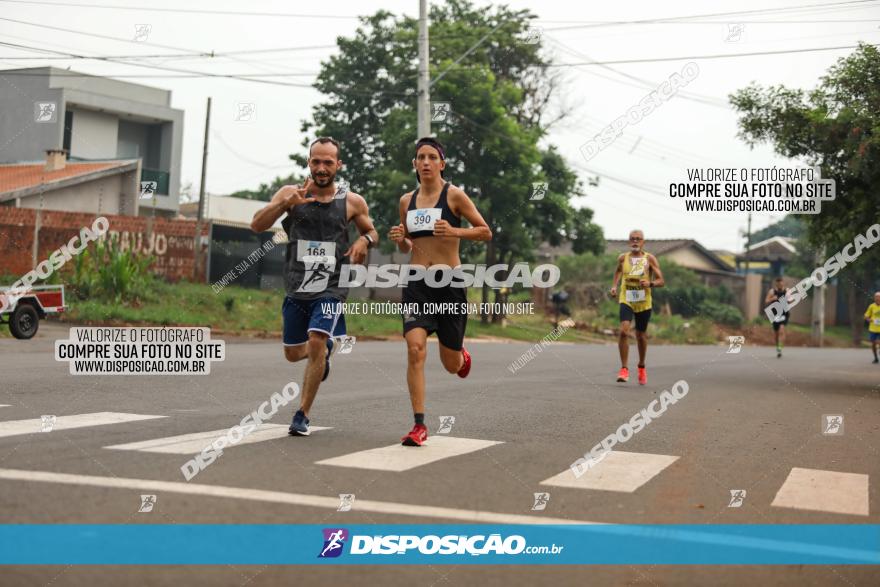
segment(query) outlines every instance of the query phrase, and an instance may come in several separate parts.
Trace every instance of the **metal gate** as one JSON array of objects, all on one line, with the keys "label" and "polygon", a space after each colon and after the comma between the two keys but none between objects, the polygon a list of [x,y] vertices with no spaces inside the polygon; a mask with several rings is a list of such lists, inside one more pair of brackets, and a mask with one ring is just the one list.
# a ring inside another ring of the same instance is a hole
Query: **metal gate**
[{"label": "metal gate", "polygon": [[[232,272],[235,277],[228,283],[244,287],[267,289],[283,289],[284,253],[285,244],[266,245],[274,236],[273,232],[264,232],[256,235],[251,229],[216,224],[212,223],[209,265],[209,283],[216,283]],[[251,261],[248,256],[258,256],[262,249],[265,254]]]}]

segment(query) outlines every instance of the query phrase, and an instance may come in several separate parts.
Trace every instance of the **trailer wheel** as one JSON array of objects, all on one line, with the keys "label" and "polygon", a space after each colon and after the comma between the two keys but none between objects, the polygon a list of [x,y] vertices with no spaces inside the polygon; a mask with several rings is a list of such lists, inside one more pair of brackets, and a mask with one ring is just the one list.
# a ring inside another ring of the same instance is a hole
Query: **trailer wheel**
[{"label": "trailer wheel", "polygon": [[10,331],[15,338],[24,340],[32,338],[37,333],[39,322],[39,317],[37,311],[32,305],[24,303],[20,303],[13,312],[10,318],[9,323]]}]

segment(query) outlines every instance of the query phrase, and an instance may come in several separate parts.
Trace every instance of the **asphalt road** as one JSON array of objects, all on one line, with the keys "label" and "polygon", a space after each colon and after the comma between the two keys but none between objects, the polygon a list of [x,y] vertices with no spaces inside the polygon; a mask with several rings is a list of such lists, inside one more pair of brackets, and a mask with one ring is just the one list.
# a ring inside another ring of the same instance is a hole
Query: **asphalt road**
[{"label": "asphalt road", "polygon": [[[254,524],[457,523],[535,519],[617,523],[699,524],[880,523],[880,365],[872,365],[867,350],[788,348],[779,360],[771,348],[743,346],[740,353],[728,353],[728,346],[660,346],[649,348],[649,385],[616,384],[617,348],[609,345],[550,344],[513,374],[507,367],[532,346],[527,343],[470,342],[475,367],[466,381],[442,371],[435,344],[430,345],[427,372],[429,445],[454,450],[461,438],[487,441],[474,450],[403,470],[381,470],[381,454],[352,457],[358,467],[317,462],[395,444],[411,426],[403,342],[357,342],[350,355],[336,355],[330,379],[321,388],[311,416],[313,426],[329,427],[302,439],[278,435],[229,448],[188,485],[242,489],[236,493],[184,492],[180,467],[191,455],[104,448],[232,427],[290,381],[301,382],[302,365],[284,362],[280,343],[227,339],[227,360],[214,363],[208,376],[71,376],[66,363],[54,361],[53,342],[68,332],[50,322],[33,341],[0,340],[0,451],[0,515],[4,523],[250,523]],[[184,584],[189,585],[268,585],[302,581],[308,584],[457,585],[555,584],[740,585],[750,581],[767,585],[875,585],[878,567],[666,567],[662,566],[594,567],[228,567],[5,567],[0,578],[2,585]],[[612,453],[615,459],[585,475],[590,487],[541,484],[568,470],[569,465],[680,379],[688,383],[689,393]],[[69,429],[16,432],[11,421],[110,412],[165,417]],[[843,433],[823,434],[824,415],[843,415]],[[138,513],[143,492],[158,496],[152,512]],[[338,512],[339,493],[356,495],[352,511]],[[533,511],[535,492],[551,494],[545,510]],[[448,434],[437,434],[441,416],[455,416]],[[293,409],[284,408],[271,422],[287,426]],[[731,507],[731,490],[747,491],[740,507]]]}]

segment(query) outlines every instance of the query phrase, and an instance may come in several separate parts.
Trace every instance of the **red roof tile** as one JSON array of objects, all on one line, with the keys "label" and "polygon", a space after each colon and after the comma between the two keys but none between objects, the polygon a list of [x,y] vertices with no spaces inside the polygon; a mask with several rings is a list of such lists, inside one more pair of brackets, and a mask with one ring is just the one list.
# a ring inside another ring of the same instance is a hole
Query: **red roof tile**
[{"label": "red roof tile", "polygon": [[49,172],[45,170],[45,163],[12,164],[0,165],[0,193],[7,192],[54,182],[100,171],[128,164],[130,161],[108,161],[106,162],[67,162],[66,166],[62,169]]}]

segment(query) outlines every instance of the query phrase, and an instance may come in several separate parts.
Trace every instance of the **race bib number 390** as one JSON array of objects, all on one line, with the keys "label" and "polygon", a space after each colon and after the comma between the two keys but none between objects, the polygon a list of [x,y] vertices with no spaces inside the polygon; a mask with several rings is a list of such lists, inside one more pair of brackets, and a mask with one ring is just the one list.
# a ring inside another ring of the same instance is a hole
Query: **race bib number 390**
[{"label": "race bib number 390", "polygon": [[309,241],[301,239],[297,241],[297,260],[302,261],[304,257],[329,257],[335,259],[336,253],[336,242]]},{"label": "race bib number 390", "polygon": [[425,209],[408,210],[407,214],[407,229],[410,233],[418,231],[430,230],[433,231],[436,222],[441,219],[442,210],[439,208],[429,208]]}]

